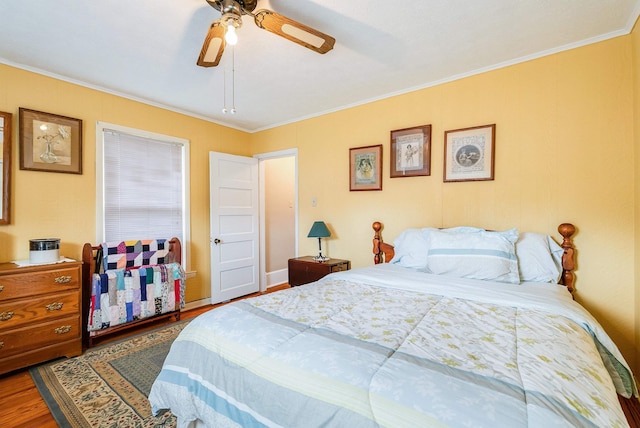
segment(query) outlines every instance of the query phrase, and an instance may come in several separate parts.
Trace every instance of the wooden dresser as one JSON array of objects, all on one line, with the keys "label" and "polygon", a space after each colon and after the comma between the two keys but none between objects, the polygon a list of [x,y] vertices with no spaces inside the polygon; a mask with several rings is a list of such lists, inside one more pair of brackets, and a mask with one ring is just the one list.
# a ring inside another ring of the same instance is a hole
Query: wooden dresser
[{"label": "wooden dresser", "polygon": [[0,374],[63,356],[72,357],[82,354],[81,285],[81,262],[65,262],[54,264],[20,267],[12,263],[0,263]]}]

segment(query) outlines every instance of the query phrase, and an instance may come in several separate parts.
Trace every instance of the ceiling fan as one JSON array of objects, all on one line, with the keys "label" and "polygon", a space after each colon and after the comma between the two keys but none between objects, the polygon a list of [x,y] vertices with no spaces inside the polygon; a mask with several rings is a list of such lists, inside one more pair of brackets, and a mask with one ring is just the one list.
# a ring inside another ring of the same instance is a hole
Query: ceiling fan
[{"label": "ceiling fan", "polygon": [[269,10],[263,9],[253,13],[258,0],[206,0],[208,4],[222,13],[222,17],[212,23],[207,34],[196,65],[207,67],[217,66],[222,56],[226,44],[234,45],[237,38],[235,30],[242,26],[242,15],[248,15],[254,18],[255,23],[258,27],[269,31],[314,51],[323,54],[327,52],[333,48],[335,41],[333,37]]}]

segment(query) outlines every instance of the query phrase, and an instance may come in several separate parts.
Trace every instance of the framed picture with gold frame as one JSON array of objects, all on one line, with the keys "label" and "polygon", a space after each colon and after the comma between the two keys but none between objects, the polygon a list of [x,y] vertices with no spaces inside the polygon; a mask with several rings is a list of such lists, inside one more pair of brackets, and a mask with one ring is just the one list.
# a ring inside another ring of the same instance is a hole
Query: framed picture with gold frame
[{"label": "framed picture with gold frame", "polygon": [[445,137],[444,182],[479,181],[494,180],[495,138],[496,124],[445,131]]},{"label": "framed picture with gold frame", "polygon": [[431,125],[424,125],[415,127],[391,131],[390,136],[390,178],[418,176],[429,176],[431,163],[430,161],[431,153]]},{"label": "framed picture with gold frame", "polygon": [[19,138],[20,170],[26,170],[82,174],[82,120],[24,108],[19,108]]},{"label": "framed picture with gold frame", "polygon": [[351,148],[349,152],[350,158],[350,191],[359,191],[382,190],[382,145],[374,145],[362,147]]}]

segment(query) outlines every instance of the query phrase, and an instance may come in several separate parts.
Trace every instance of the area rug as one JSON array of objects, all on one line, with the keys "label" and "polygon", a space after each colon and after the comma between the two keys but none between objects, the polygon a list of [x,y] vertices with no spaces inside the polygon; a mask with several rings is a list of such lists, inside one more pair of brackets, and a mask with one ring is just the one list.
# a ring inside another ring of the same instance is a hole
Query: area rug
[{"label": "area rug", "polygon": [[160,371],[165,358],[173,341],[181,330],[188,324],[189,320],[183,320],[164,327],[87,350],[84,354],[78,357],[58,360],[31,368],[30,373],[40,393],[60,427],[176,427],[175,417],[168,411],[154,418],[147,398],[153,382]]}]

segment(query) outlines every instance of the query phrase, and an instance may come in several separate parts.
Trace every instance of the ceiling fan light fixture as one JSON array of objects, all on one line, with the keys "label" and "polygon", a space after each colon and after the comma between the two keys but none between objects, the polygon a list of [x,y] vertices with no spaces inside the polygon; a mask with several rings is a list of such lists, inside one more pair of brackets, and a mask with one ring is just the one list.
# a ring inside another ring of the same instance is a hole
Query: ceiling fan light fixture
[{"label": "ceiling fan light fixture", "polygon": [[231,17],[226,20],[226,26],[225,39],[226,43],[233,46],[237,44],[238,38],[237,33],[235,29],[241,27],[241,22],[239,18]]},{"label": "ceiling fan light fixture", "polygon": [[238,42],[237,31],[243,24],[242,19],[243,15],[250,15],[258,27],[268,31],[320,54],[324,54],[333,49],[335,42],[333,37],[270,10],[263,9],[253,12],[257,5],[258,0],[205,0],[209,5],[221,12],[221,17],[212,23],[207,34],[197,61],[197,66],[208,67],[214,67],[218,65],[225,49],[226,45],[234,45]]},{"label": "ceiling fan light fixture", "polygon": [[229,18],[227,22],[227,30],[224,36],[224,40],[233,47],[237,42],[238,44],[238,33],[236,33],[236,27],[233,18]]}]

